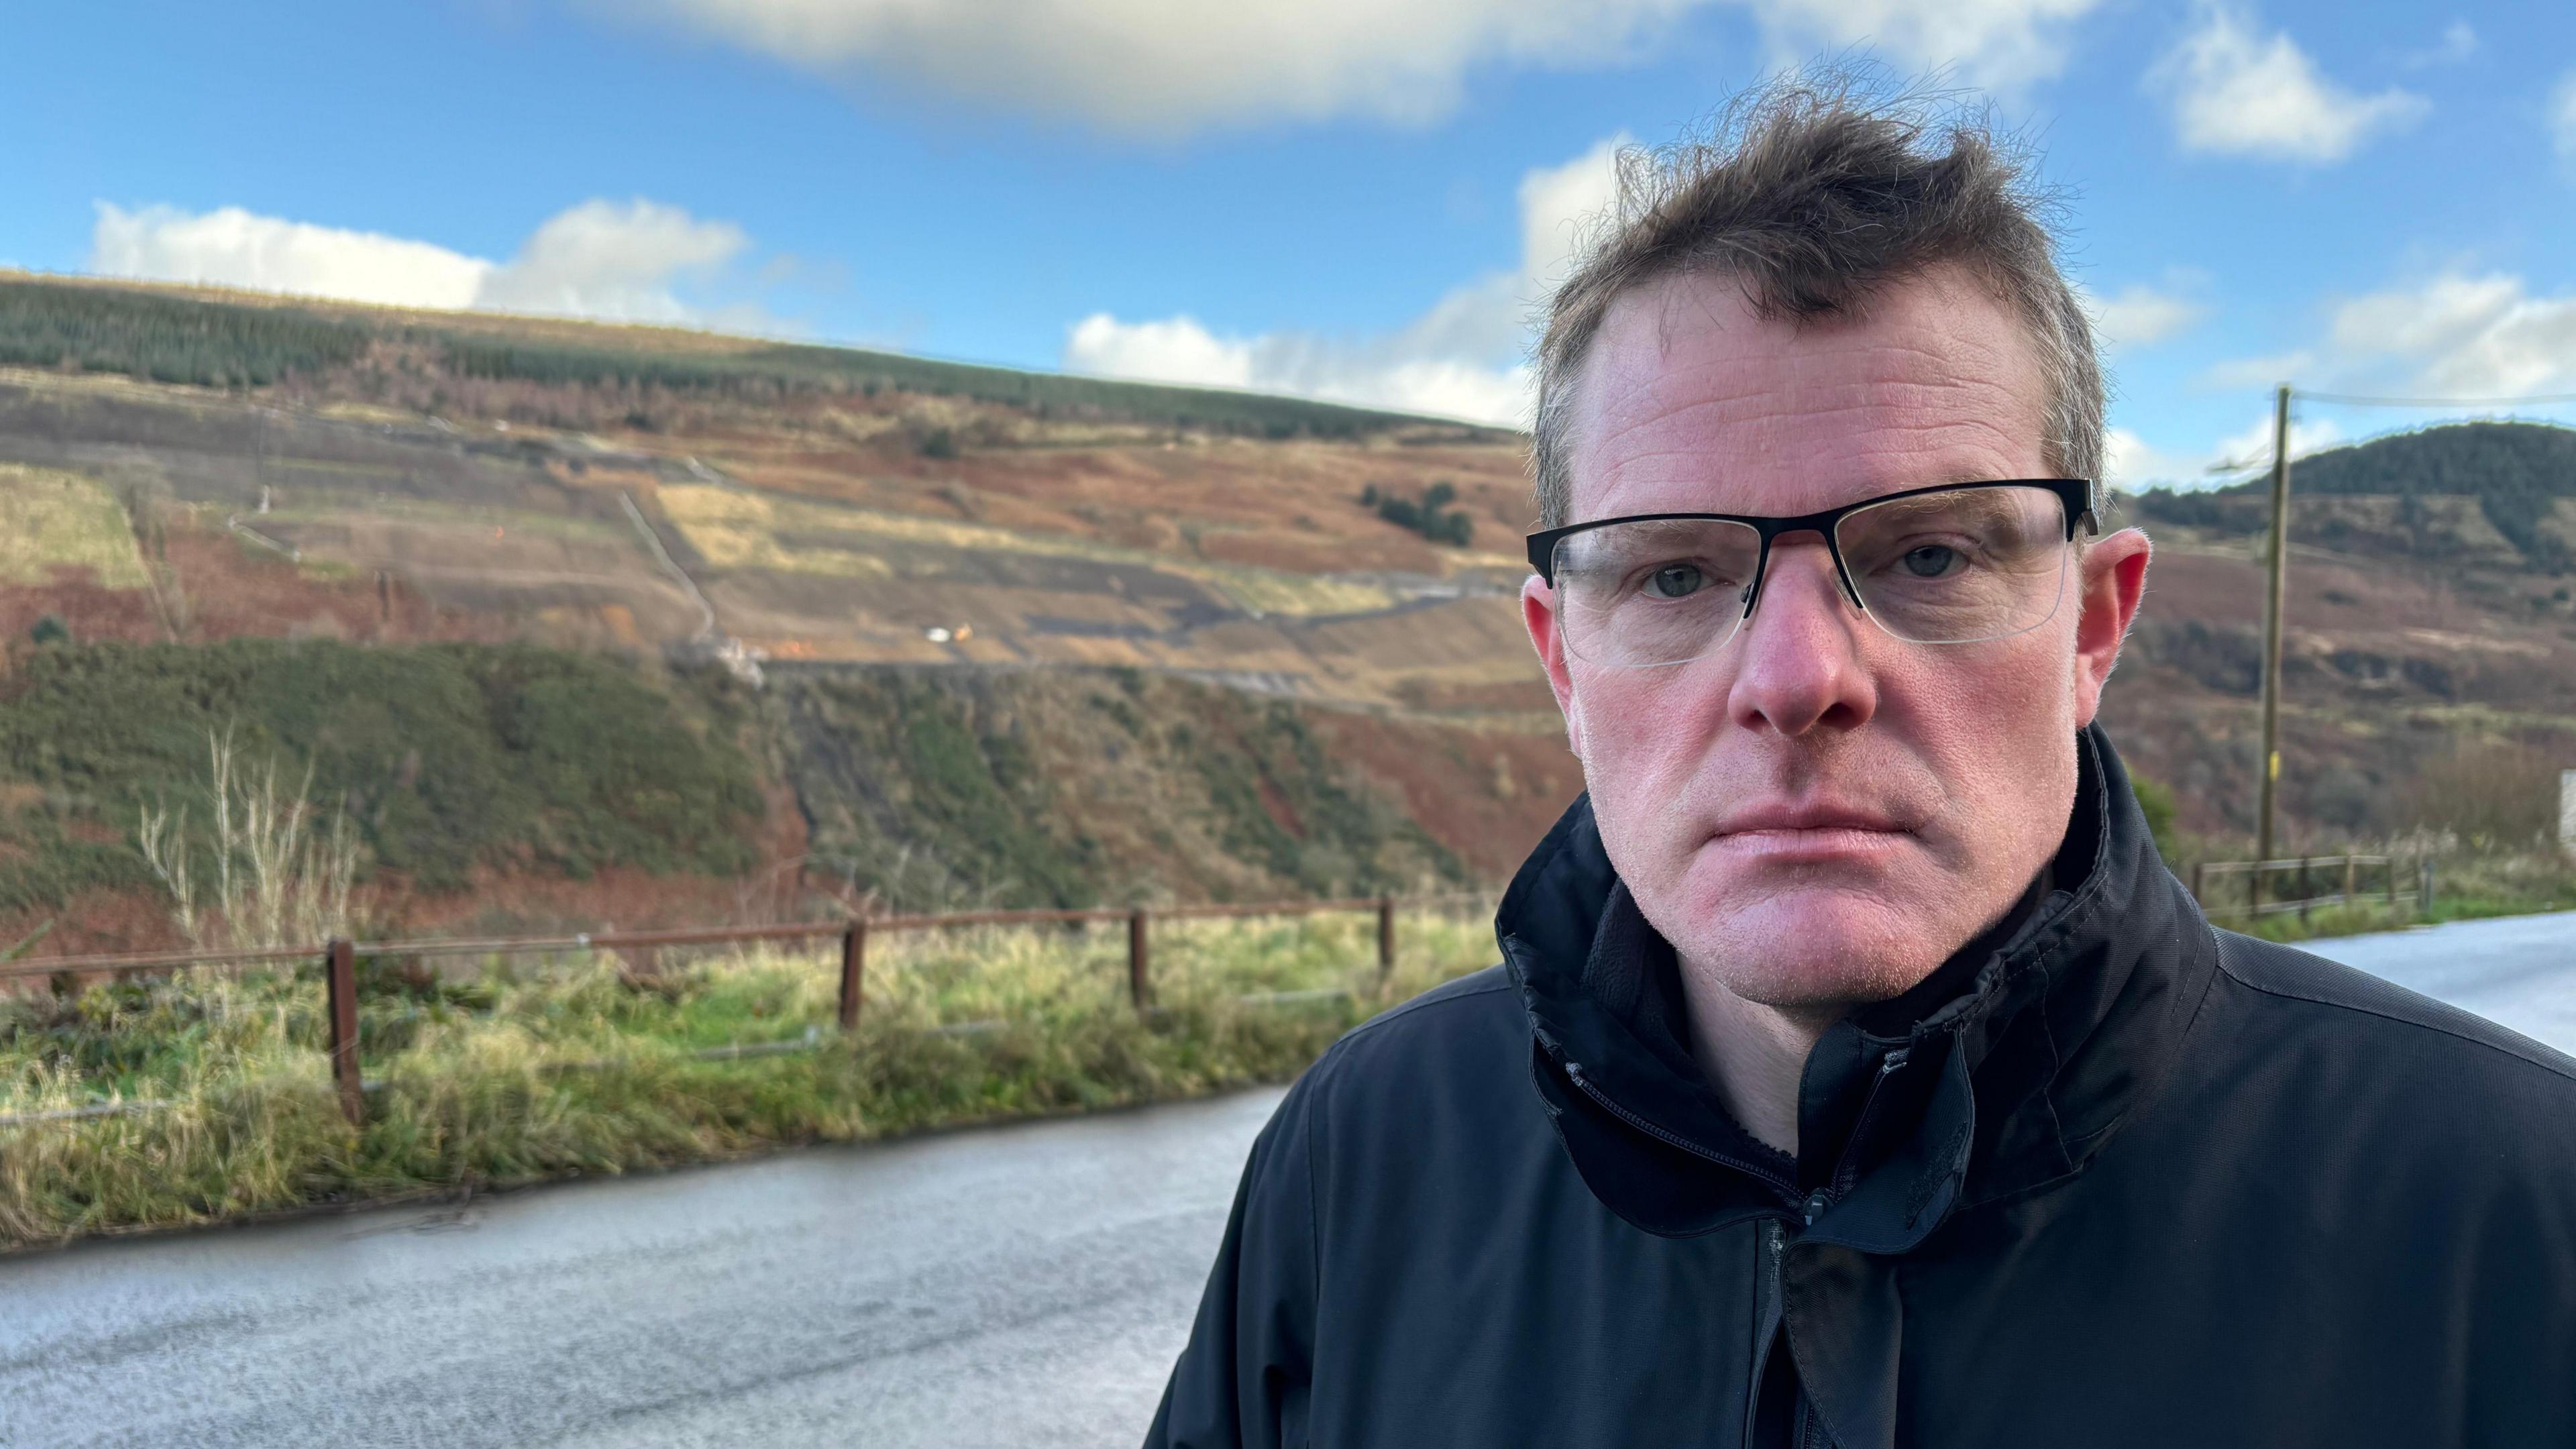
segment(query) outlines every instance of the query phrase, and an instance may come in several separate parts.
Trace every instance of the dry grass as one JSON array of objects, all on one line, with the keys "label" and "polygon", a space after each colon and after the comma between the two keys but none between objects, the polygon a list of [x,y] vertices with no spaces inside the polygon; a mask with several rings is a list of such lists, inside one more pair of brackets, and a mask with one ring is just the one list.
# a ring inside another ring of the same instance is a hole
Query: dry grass
[{"label": "dry grass", "polygon": [[[0,1003],[0,1116],[70,1110],[106,1100],[166,1103],[147,1113],[0,1125],[0,1246],[34,1246],[100,1232],[176,1226],[307,1205],[707,1161],[800,1142],[862,1140],[945,1125],[1182,1097],[1294,1075],[1341,1031],[1391,1002],[1490,962],[1491,928],[1481,916],[1413,913],[1401,920],[1399,968],[1384,994],[1375,981],[1373,922],[1364,916],[1165,924],[1155,930],[1156,1009],[1140,1018],[1126,1001],[1124,929],[999,930],[879,939],[872,947],[863,1028],[846,1040],[835,1031],[836,964],[820,955],[761,951],[703,957],[636,979],[605,955],[487,963],[471,978],[439,978],[362,965],[361,1038],[372,1113],[363,1131],[339,1118],[321,1050],[323,995],[316,971],[223,975],[205,972]],[[812,1043],[812,1049],[708,1060],[707,1049]],[[1246,1003],[1247,993],[1338,990],[1349,995]]]},{"label": "dry grass", "polygon": [[[928,545],[965,551],[1077,558],[1154,568],[1205,583],[1250,612],[1299,616],[1356,613],[1392,607],[1395,596],[1379,585],[1255,567],[1204,563],[1072,537],[1022,533],[993,526],[822,504],[713,485],[664,485],[657,490],[658,502],[700,554],[716,567],[869,578],[891,577],[891,567],[868,548],[897,544]],[[847,539],[849,548],[788,540]]]},{"label": "dry grass", "polygon": [[101,587],[140,590],[151,585],[122,507],[102,483],[80,475],[0,463],[0,581],[38,585],[51,583],[58,567],[90,569]]}]

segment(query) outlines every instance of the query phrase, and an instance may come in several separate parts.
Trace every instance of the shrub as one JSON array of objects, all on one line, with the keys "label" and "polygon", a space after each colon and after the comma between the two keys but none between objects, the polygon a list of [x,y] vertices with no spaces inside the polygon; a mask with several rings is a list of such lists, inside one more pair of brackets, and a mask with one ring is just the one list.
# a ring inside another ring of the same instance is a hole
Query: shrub
[{"label": "shrub", "polygon": [[1473,518],[1464,510],[1447,507],[1456,497],[1454,485],[1446,481],[1436,481],[1427,486],[1419,499],[1407,499],[1370,484],[1360,496],[1361,505],[1373,508],[1382,519],[1418,533],[1433,543],[1465,547],[1473,540]]},{"label": "shrub", "polygon": [[[753,862],[748,835],[764,808],[751,760],[709,720],[714,705],[685,687],[667,691],[610,658],[523,646],[437,645],[387,650],[316,641],[241,639],[208,646],[96,643],[34,652],[0,690],[0,782],[32,786],[62,800],[75,820],[129,832],[143,809],[185,799],[202,788],[208,732],[233,738],[246,759],[311,773],[310,801],[346,812],[365,857],[431,890],[461,887],[478,864],[538,864],[580,877],[608,865],[732,875]],[[0,899],[13,895],[13,880],[58,902],[85,885],[122,885],[146,874],[130,842],[74,848],[78,831],[62,831],[63,852],[38,845],[28,858],[0,863]]]},{"label": "shrub", "polygon": [[2171,788],[2146,776],[2132,773],[2131,780],[2133,794],[2148,826],[2159,855],[2169,863],[2177,861],[2179,844],[2175,832],[2177,801]]}]

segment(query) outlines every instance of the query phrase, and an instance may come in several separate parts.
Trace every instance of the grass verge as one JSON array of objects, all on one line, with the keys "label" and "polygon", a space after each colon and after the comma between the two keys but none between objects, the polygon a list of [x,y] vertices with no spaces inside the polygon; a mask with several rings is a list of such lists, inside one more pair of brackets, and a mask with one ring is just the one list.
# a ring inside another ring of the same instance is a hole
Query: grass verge
[{"label": "grass verge", "polygon": [[[147,1112],[0,1125],[0,1249],[55,1244],[86,1234],[198,1224],[299,1207],[718,1160],[788,1144],[857,1141],[970,1122],[1180,1098],[1294,1075],[1342,1032],[1389,1004],[1491,962],[1491,926],[1481,916],[1419,912],[1400,920],[1398,966],[1385,992],[1377,986],[1370,918],[1165,923],[1155,929],[1155,1009],[1140,1017],[1126,1000],[1124,926],[898,936],[872,941],[862,1028],[847,1038],[835,1031],[836,963],[818,954],[765,951],[695,957],[640,977],[608,955],[487,962],[471,975],[408,974],[362,962],[361,1047],[371,1091],[368,1125],[353,1131],[338,1114],[322,1051],[324,1002],[317,969],[232,975],[204,972],[0,1001],[0,1115],[72,1110],[106,1101],[166,1103]],[[707,1059],[707,1049],[811,1048]]]},{"label": "grass verge", "polygon": [[2214,924],[2272,941],[2286,943],[2466,920],[2576,909],[2576,862],[2547,856],[2501,854],[2449,857],[2440,862],[2430,909],[2418,912],[2411,898],[2394,905],[2370,898],[2367,885],[2359,902],[2319,907],[2305,914],[2282,912],[2249,919],[2239,912],[2213,915]]}]

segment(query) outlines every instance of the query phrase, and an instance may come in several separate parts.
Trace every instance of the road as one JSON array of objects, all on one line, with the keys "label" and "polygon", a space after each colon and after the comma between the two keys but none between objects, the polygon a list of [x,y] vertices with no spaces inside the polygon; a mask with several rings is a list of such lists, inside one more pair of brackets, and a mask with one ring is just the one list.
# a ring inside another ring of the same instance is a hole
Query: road
[{"label": "road", "polygon": [[0,1445],[23,1449],[81,1446],[398,1446],[659,1449],[663,1446],[1101,1446],[1139,1443],[1204,1282],[1245,1152],[1280,1095],[1274,1089],[1145,1111],[979,1131],[876,1147],[807,1151],[747,1164],[501,1195],[458,1208],[404,1209],[154,1240],[111,1242],[0,1263]]},{"label": "road", "polygon": [[2576,913],[2562,913],[2458,922],[2420,929],[2303,943],[2303,948],[2372,972],[2401,985],[2487,1017],[2570,1055],[2576,1055]]},{"label": "road", "polygon": [[[102,1244],[0,1263],[0,1443],[18,1449],[88,1446],[568,1446],[572,1449],[660,1449],[664,1446],[1105,1446],[1137,1443],[1198,1296],[1245,1150],[1279,1095],[1268,1091],[1132,1113],[988,1130],[875,1147],[808,1151],[750,1164],[514,1194],[456,1208],[398,1209],[255,1229]],[[2563,1048],[2576,1048],[2576,913],[2319,943],[2317,949],[2487,1014]]]}]

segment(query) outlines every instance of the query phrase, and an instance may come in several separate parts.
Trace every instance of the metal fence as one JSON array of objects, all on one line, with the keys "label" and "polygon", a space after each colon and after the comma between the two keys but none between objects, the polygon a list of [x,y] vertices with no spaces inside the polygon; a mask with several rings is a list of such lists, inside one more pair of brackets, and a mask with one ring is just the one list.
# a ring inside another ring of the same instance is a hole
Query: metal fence
[{"label": "metal fence", "polygon": [[[2333,856],[2308,856],[2261,861],[2208,861],[2192,866],[2191,890],[2206,915],[2255,915],[2296,912],[2303,918],[2316,907],[2378,901],[2395,908],[2402,900],[2414,903],[2420,912],[2433,898],[2434,864],[2429,856],[2416,857],[2412,868],[2403,870],[2394,856],[2349,854]],[[2224,886],[2232,878],[2242,878],[2242,901],[2213,902],[2208,894],[2214,882]]]},{"label": "metal fence", "polygon": [[[1487,899],[1474,893],[1401,898],[1391,896],[1168,907],[1006,910],[858,917],[837,921],[680,930],[618,932],[550,937],[424,940],[363,943],[338,938],[316,947],[217,952],[183,951],[59,957],[0,964],[0,980],[195,969],[321,962],[326,986],[326,1048],[342,1110],[353,1125],[365,1120],[365,1089],[359,1057],[356,964],[361,957],[384,960],[624,950],[839,940],[838,1024],[843,1033],[857,1029],[864,1003],[866,957],[872,935],[966,927],[1126,922],[1128,985],[1131,1004],[1141,1014],[1153,1007],[1151,924],[1156,921],[1370,912],[1376,916],[1376,977],[1382,990],[1396,963],[1396,911]],[[44,1117],[96,1115],[84,1107]]]}]

